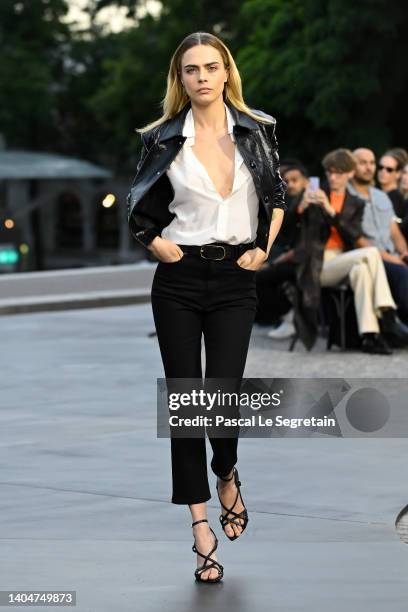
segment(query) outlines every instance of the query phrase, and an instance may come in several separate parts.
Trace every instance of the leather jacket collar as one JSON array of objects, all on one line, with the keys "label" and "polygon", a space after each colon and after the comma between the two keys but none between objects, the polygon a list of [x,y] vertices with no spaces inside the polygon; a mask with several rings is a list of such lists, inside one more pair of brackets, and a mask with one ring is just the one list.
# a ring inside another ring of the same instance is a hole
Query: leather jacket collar
[{"label": "leather jacket collar", "polygon": [[[185,118],[187,113],[191,107],[191,101],[189,100],[185,106],[173,117],[162,124],[159,135],[158,142],[162,142],[171,138],[182,135]],[[225,103],[228,107],[233,117],[236,124],[237,125],[243,128],[251,130],[259,130],[259,124],[248,115],[235,107],[229,102],[225,100]]]}]

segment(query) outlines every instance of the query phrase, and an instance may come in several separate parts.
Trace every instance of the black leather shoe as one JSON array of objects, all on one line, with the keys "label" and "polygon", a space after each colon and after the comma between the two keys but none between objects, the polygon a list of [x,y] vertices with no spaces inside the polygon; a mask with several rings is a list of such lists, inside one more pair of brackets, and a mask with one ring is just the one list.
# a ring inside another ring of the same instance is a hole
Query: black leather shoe
[{"label": "black leather shoe", "polygon": [[362,339],[361,350],[366,353],[377,354],[389,355],[393,354],[393,352],[382,335],[373,333],[368,333],[366,334],[362,334]]},{"label": "black leather shoe", "polygon": [[384,335],[391,346],[397,348],[408,346],[408,328],[398,317],[394,309],[387,309],[382,312],[382,316],[379,320],[381,330]]}]

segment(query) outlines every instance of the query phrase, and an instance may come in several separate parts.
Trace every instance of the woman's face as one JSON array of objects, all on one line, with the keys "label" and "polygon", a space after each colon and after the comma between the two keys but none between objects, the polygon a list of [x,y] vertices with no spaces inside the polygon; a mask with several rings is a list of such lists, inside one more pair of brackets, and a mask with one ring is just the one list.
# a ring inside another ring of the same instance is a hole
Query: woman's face
[{"label": "woman's face", "polygon": [[385,189],[392,187],[396,187],[397,182],[400,178],[401,172],[397,170],[397,161],[393,157],[385,155],[380,160],[378,167],[378,181],[381,187]]},{"label": "woman's face", "polygon": [[228,78],[228,72],[224,67],[223,61],[220,52],[210,45],[196,45],[185,52],[182,57],[181,62],[180,77],[187,95],[188,95],[193,103],[200,105],[207,105],[222,95],[225,84]]},{"label": "woman's face", "polygon": [[406,164],[403,169],[401,179],[401,188],[404,192],[408,192],[408,164]]}]

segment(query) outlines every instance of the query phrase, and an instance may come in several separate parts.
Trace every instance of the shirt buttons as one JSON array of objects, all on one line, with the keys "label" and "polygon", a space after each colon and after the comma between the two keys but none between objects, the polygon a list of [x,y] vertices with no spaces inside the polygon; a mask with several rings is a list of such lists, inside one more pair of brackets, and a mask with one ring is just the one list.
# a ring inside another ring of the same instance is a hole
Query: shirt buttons
[{"label": "shirt buttons", "polygon": [[253,168],[257,167],[256,166],[256,164],[253,160],[250,162],[250,166]]},{"label": "shirt buttons", "polygon": [[156,174],[159,175],[160,173],[160,171],[157,171]]},{"label": "shirt buttons", "polygon": [[269,201],[269,197],[267,194],[264,198],[264,202],[268,203],[267,202]]}]

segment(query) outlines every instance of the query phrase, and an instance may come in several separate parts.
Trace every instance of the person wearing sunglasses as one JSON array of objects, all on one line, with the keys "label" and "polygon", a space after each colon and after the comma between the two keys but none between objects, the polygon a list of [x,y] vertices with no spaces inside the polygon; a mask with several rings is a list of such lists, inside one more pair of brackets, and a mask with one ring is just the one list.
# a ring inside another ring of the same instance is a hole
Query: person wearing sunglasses
[{"label": "person wearing sunglasses", "polygon": [[[365,237],[359,238],[359,247],[374,245],[379,249],[384,265],[393,298],[397,306],[397,313],[403,323],[408,324],[408,247],[406,238],[402,233],[391,201],[387,193],[373,186],[373,181],[376,171],[376,159],[372,150],[361,147],[353,151],[357,163],[355,172],[346,189],[352,194],[358,196],[365,201],[365,206],[362,227]],[[386,164],[385,159],[389,156],[384,156],[380,159]]]},{"label": "person wearing sunglasses", "polygon": [[400,183],[399,188],[402,195],[408,206],[408,162],[406,163],[405,163],[402,171]]},{"label": "person wearing sunglasses", "polygon": [[380,189],[386,193],[391,200],[395,213],[399,219],[403,220],[407,216],[408,210],[408,205],[405,201],[399,189],[399,182],[401,178],[403,165],[400,158],[391,151],[388,151],[381,157],[378,165],[377,178]]}]

